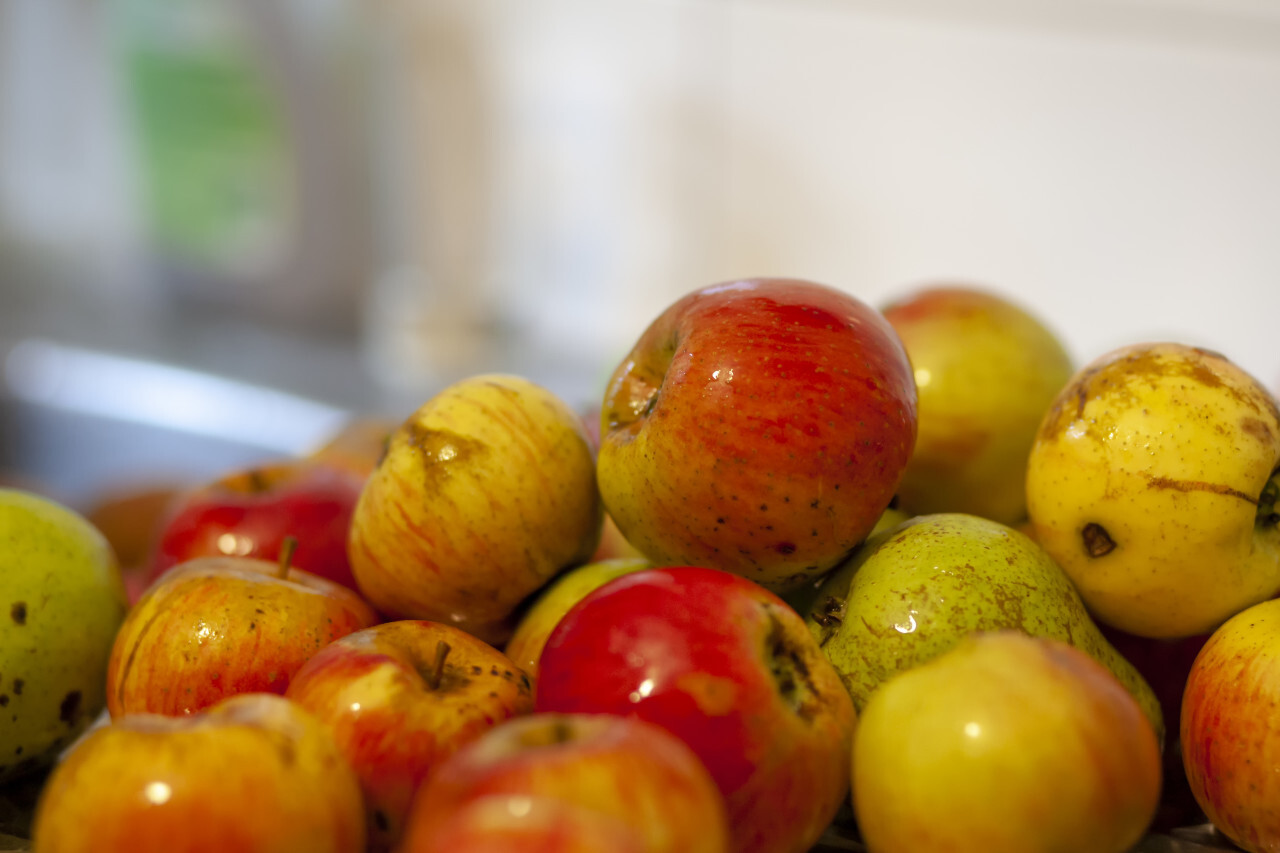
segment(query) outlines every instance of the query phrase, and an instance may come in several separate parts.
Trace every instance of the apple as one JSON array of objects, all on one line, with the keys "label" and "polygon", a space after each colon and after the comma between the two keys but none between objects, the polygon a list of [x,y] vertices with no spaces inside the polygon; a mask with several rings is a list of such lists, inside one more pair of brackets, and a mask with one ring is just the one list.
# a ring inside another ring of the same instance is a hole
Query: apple
[{"label": "apple", "polygon": [[521,377],[487,373],[458,381],[437,393],[395,429],[383,458],[363,486],[350,526],[348,552],[359,590],[388,619],[419,619],[452,624],[500,647],[513,631],[519,605],[563,569],[584,562],[595,552],[601,532],[602,508],[596,487],[593,453],[578,415],[553,393]]},{"label": "apple", "polygon": [[425,621],[394,621],[376,625],[341,637],[320,650],[297,671],[284,695],[305,708],[329,728],[339,747],[359,777],[368,814],[369,850],[389,850],[398,844],[412,797],[423,780],[442,760],[501,721],[532,711],[532,689],[528,677],[498,650],[456,627]]},{"label": "apple", "polygon": [[1280,701],[1280,600],[1272,599],[1244,609],[1210,634],[1192,665],[1183,695],[1180,735],[1185,772],[1194,797],[1215,827],[1239,847],[1252,852],[1280,850],[1280,814],[1275,805],[1280,795],[1280,719],[1275,710]]},{"label": "apple", "polygon": [[[724,801],[704,766],[684,743],[661,728],[638,719],[607,714],[534,714],[506,721],[458,750],[433,771],[415,798],[400,853],[450,850],[443,841],[455,830],[460,815],[473,808],[490,809],[493,796],[527,797],[525,804],[507,799],[507,809],[532,810],[535,800],[550,800],[600,816],[596,828],[576,829],[572,834],[599,832],[629,838],[644,853],[726,853],[731,849]],[[618,821],[619,829],[607,829],[608,821]],[[627,847],[601,846],[598,850],[621,850]],[[568,818],[581,824],[584,818]]]},{"label": "apple", "polygon": [[538,670],[538,660],[550,632],[571,607],[592,590],[621,575],[654,567],[649,561],[643,558],[620,558],[595,561],[570,569],[558,577],[537,594],[529,608],[525,610],[504,650],[507,656],[523,669],[531,678],[536,679]]},{"label": "apple", "polygon": [[1126,346],[1100,356],[1075,374],[1045,415],[1028,460],[1027,485],[1028,508],[1036,539],[1069,575],[1097,620],[1127,633],[1156,638],[1176,638],[1208,633],[1239,611],[1280,591],[1280,406],[1255,378],[1220,354],[1176,343],[1156,342]]},{"label": "apple", "polygon": [[175,566],[150,586],[126,616],[113,642],[106,671],[107,707],[113,719],[129,713],[191,714],[233,694],[250,692],[284,693],[297,670],[316,652],[337,638],[378,623],[378,617],[368,604],[349,588],[305,571],[251,557],[203,557]]},{"label": "apple", "polygon": [[1026,518],[1025,476],[1027,460],[1039,423],[1056,395],[1073,375],[1073,361],[1054,331],[1039,318],[1008,298],[968,284],[923,287],[883,307],[883,314],[902,339],[913,368],[918,395],[918,432],[914,451],[897,490],[898,507],[912,515],[962,511],[1013,526]]},{"label": "apple", "polygon": [[1024,853],[1059,851],[1124,853],[1139,841],[1153,818],[1160,795],[1160,757],[1156,734],[1131,694],[1106,668],[1075,647],[1056,639],[1034,638],[1015,630],[973,634],[945,654],[892,678],[872,694],[859,719],[852,755],[852,799],[859,830],[869,852],[943,850]]},{"label": "apple", "polygon": [[199,557],[232,556],[277,560],[287,539],[295,539],[298,544],[292,559],[295,566],[353,589],[357,588],[346,553],[347,532],[364,481],[352,471],[306,458],[282,460],[230,473],[213,482],[191,490],[178,499],[162,525],[148,577],[153,581],[174,565]]},{"label": "apple", "polygon": [[645,853],[646,847],[640,830],[619,818],[563,800],[524,794],[494,794],[475,798],[457,807],[427,839],[419,835],[415,843],[401,848],[397,853],[427,853],[431,851],[465,851],[469,853],[599,853]]},{"label": "apple", "polygon": [[91,731],[57,764],[39,798],[32,827],[34,848],[45,853],[98,853],[104,851],[211,853],[284,853],[357,853],[365,848],[364,816],[357,779],[323,726],[295,704],[274,694],[248,694],[228,698],[188,718],[146,714],[128,715]]},{"label": "apple", "polygon": [[648,326],[612,374],[602,403],[598,482],[605,506],[626,540],[658,565],[698,565],[728,570],[785,594],[833,568],[867,535],[891,501],[913,449],[916,432],[916,392],[910,364],[898,336],[882,315],[848,293],[811,281],[765,278],[726,282],[697,290],[672,303]]},{"label": "apple", "polygon": [[0,782],[29,775],[51,764],[58,751],[75,739],[105,707],[104,678],[113,637],[123,621],[127,604],[118,564],[108,541],[83,515],[52,499],[22,490],[0,488]]},{"label": "apple", "polygon": [[734,851],[806,851],[820,838],[847,796],[849,785],[848,757],[855,720],[852,700],[799,615],[773,593],[754,582],[720,569],[680,566],[647,569],[620,576],[593,590],[574,605],[551,631],[540,658],[534,705],[539,712],[602,713],[631,716],[662,726],[688,744],[703,761],[727,802]]}]

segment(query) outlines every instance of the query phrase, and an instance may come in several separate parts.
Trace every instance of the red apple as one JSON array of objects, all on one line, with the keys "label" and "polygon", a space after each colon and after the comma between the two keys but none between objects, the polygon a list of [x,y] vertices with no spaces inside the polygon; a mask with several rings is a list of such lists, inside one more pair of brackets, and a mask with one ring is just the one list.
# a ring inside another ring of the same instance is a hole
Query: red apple
[{"label": "red apple", "polygon": [[367,808],[371,851],[391,849],[399,840],[413,794],[430,771],[460,747],[506,719],[532,711],[532,690],[528,677],[501,652],[458,628],[428,621],[399,621],[383,623],[342,637],[322,649],[297,671],[285,694],[308,710],[326,725],[360,778]]},{"label": "red apple", "polygon": [[852,700],[799,615],[765,587],[725,571],[698,567],[665,567],[625,574],[594,589],[573,606],[550,633],[540,657],[535,706],[541,712],[605,713],[637,717],[662,726],[688,744],[703,761],[727,801],[734,851],[806,851],[816,842],[844,802],[849,789],[849,754],[855,721]]},{"label": "red apple", "polygon": [[173,566],[201,556],[247,556],[270,560],[278,560],[285,541],[292,537],[299,543],[292,559],[295,566],[356,590],[346,551],[348,530],[363,481],[355,472],[333,464],[306,459],[289,459],[232,473],[181,496],[162,525],[148,577],[151,581]]},{"label": "red apple", "polygon": [[201,713],[181,718],[144,714],[126,716],[90,732],[57,764],[40,796],[32,826],[34,849],[49,853],[95,853],[126,850],[135,853],[284,853],[359,853],[365,849],[364,816],[357,779],[325,729],[299,706],[273,694],[251,694],[229,698]]},{"label": "red apple", "polygon": [[379,621],[370,606],[349,588],[299,569],[283,570],[278,564],[249,557],[205,557],[176,566],[154,583],[131,609],[115,638],[107,668],[107,707],[113,717],[140,712],[180,715],[194,713],[230,695],[251,692],[284,693],[293,675],[313,654],[334,640]]},{"label": "red apple", "polygon": [[730,570],[778,592],[792,591],[834,566],[867,536],[891,500],[913,449],[916,433],[916,390],[908,358],[896,333],[881,314],[846,292],[803,280],[755,279],[720,284],[695,291],[667,307],[644,332],[610,378],[602,406],[598,482],[606,508],[626,540],[659,565],[695,564]]},{"label": "red apple", "polygon": [[533,810],[535,800],[550,800],[600,816],[594,827],[575,829],[571,834],[603,832],[629,839],[620,846],[600,846],[597,850],[624,851],[629,843],[645,853],[726,853],[730,849],[724,802],[702,763],[684,743],[661,728],[633,718],[604,714],[535,714],[507,721],[466,745],[438,766],[415,797],[401,853],[473,849],[445,846],[461,815],[496,796],[521,795],[527,802],[507,801],[508,809]]},{"label": "red apple", "polygon": [[1192,665],[1183,695],[1180,733],[1183,759],[1189,787],[1206,815],[1221,833],[1248,852],[1280,850],[1280,754],[1280,615],[1280,599],[1270,599],[1241,611],[1211,633]]}]

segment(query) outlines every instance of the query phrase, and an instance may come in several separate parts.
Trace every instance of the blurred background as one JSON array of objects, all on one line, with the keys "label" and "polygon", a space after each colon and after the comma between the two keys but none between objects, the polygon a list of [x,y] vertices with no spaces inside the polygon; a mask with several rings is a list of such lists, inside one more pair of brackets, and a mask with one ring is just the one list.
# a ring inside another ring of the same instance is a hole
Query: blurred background
[{"label": "blurred background", "polygon": [[311,0],[0,0],[0,468],[76,499],[105,482],[175,471],[201,476],[258,454],[301,452],[354,412],[403,417],[445,383],[483,369],[523,373],[587,411],[597,405],[606,378],[648,321],[693,287],[742,276],[783,275],[822,280],[878,306],[930,283],[964,281],[1011,296],[1053,326],[1079,363],[1121,344],[1162,337],[1215,348],[1280,390],[1280,4],[1270,0]]}]

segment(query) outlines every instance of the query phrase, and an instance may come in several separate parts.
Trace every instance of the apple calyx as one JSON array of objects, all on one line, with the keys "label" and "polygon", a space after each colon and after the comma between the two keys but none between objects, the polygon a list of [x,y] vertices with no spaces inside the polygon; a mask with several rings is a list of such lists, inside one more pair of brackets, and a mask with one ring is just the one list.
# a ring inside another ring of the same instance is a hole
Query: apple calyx
[{"label": "apple calyx", "polygon": [[807,721],[816,718],[818,711],[817,690],[812,680],[808,663],[800,649],[786,631],[782,622],[770,606],[766,605],[766,611],[769,621],[769,629],[766,637],[764,654],[772,677],[783,700],[798,716]]},{"label": "apple calyx", "polygon": [[1264,486],[1259,497],[1255,525],[1259,529],[1273,528],[1280,529],[1280,466],[1271,475],[1268,481]]},{"label": "apple calyx", "polygon": [[439,640],[436,645],[434,660],[431,668],[427,669],[423,674],[427,684],[432,691],[439,690],[443,682],[445,662],[452,648],[445,640]]},{"label": "apple calyx", "polygon": [[290,570],[293,557],[296,551],[298,544],[296,536],[286,536],[282,543],[277,566],[276,576],[281,579],[286,579]]}]

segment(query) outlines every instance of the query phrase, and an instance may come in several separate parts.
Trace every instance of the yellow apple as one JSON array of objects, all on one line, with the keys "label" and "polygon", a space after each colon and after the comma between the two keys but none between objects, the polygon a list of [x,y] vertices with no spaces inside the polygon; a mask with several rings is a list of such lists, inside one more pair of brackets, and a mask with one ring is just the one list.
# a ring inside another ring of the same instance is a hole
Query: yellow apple
[{"label": "yellow apple", "polygon": [[1132,696],[1107,669],[1082,652],[1061,641],[1006,631],[974,634],[945,654],[893,678],[873,693],[859,720],[852,752],[853,804],[858,826],[870,853],[909,851],[981,851],[985,853],[1122,853],[1137,843],[1153,819],[1159,801],[1161,768],[1156,734]]},{"label": "yellow apple", "polygon": [[898,506],[910,513],[964,512],[1011,525],[1026,517],[1025,478],[1026,463],[1038,425],[1057,392],[1070,379],[1074,364],[1060,339],[1043,321],[1007,298],[969,285],[927,287],[884,307],[884,315],[902,339],[913,368],[918,397],[918,432],[915,448],[897,492]]},{"label": "yellow apple", "polygon": [[504,644],[514,626],[516,607],[563,569],[586,561],[594,553],[600,538],[603,510],[596,487],[594,456],[579,415],[553,393],[521,377],[488,373],[462,380],[440,391],[395,429],[382,458],[365,483],[353,515],[348,542],[350,562],[359,590],[386,618],[431,620],[454,625],[494,645]]},{"label": "yellow apple", "polygon": [[1233,614],[1280,591],[1280,519],[1276,499],[1280,484],[1280,408],[1261,383],[1222,355],[1176,343],[1135,344],[1105,354],[1078,372],[1059,394],[1041,424],[1027,467],[1028,508],[1036,539],[1069,575],[1098,621],[1138,636],[1173,638],[1208,633]]}]

